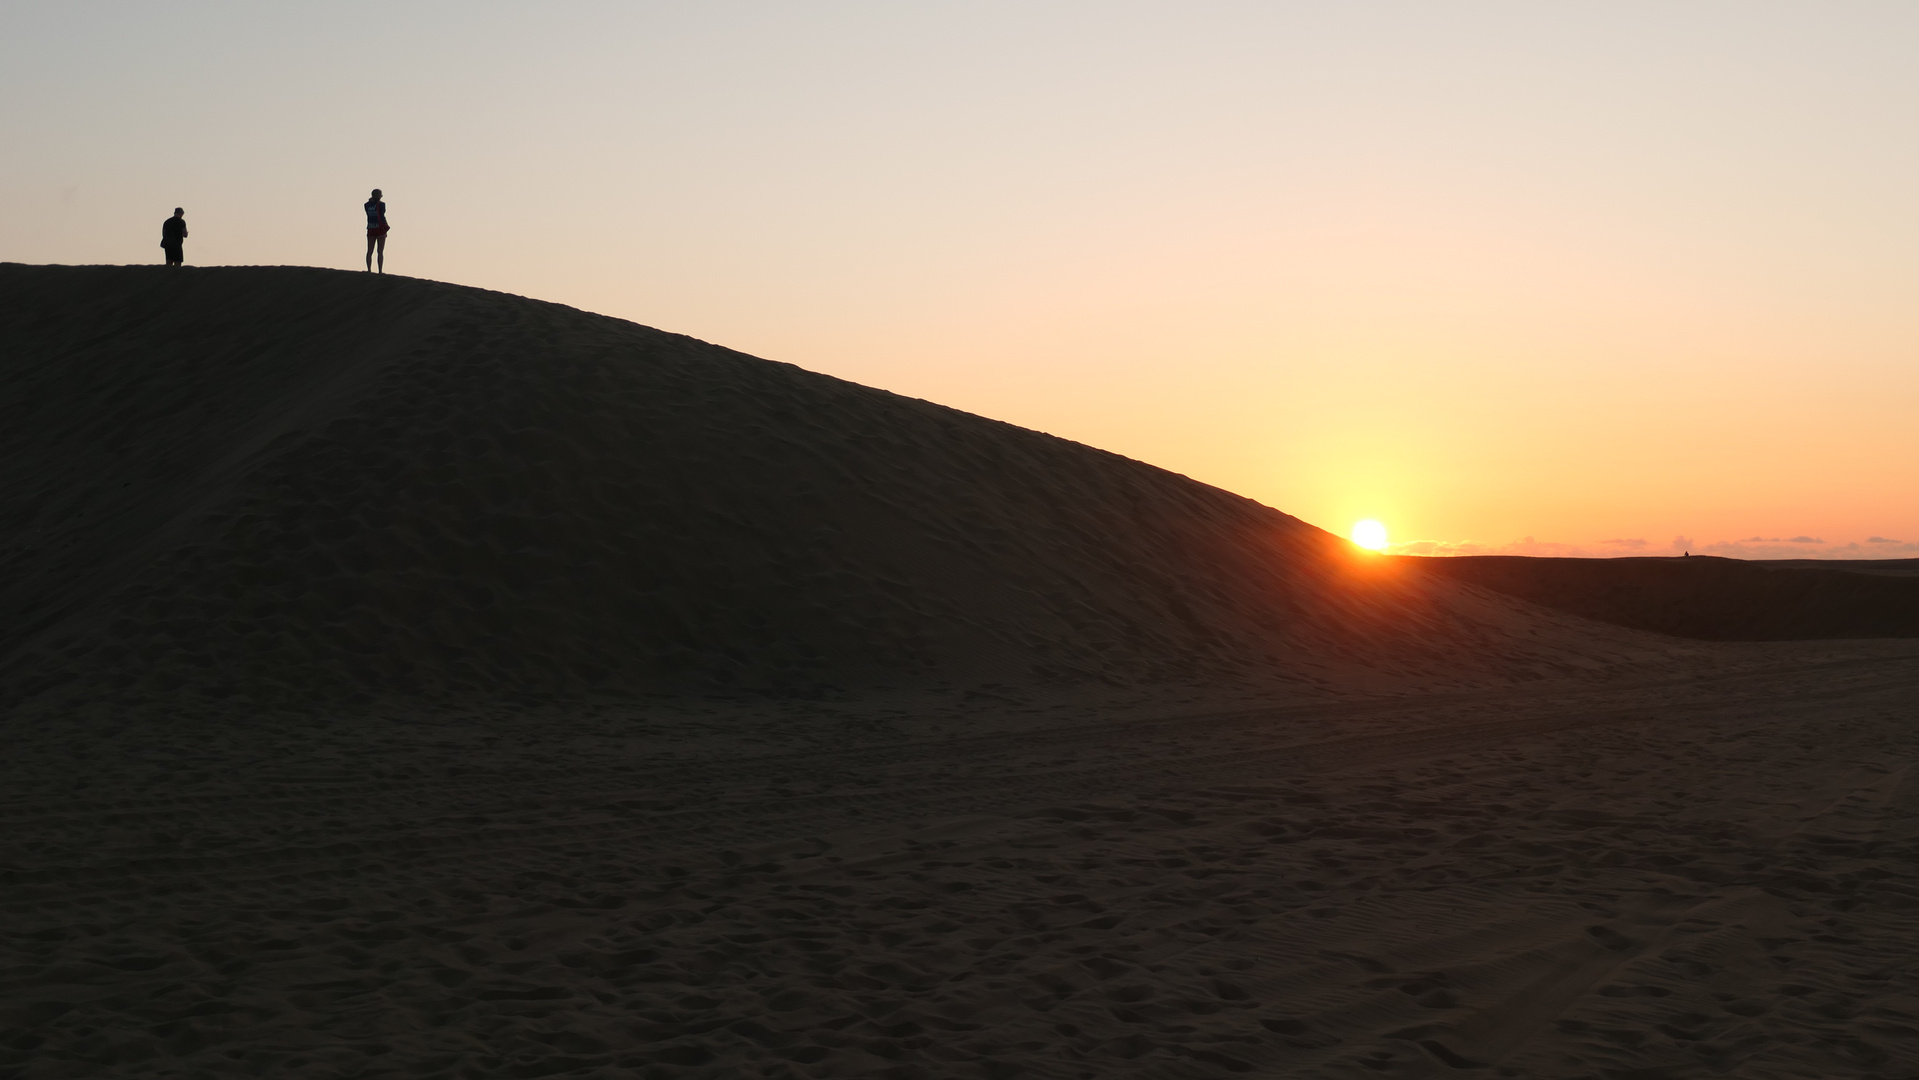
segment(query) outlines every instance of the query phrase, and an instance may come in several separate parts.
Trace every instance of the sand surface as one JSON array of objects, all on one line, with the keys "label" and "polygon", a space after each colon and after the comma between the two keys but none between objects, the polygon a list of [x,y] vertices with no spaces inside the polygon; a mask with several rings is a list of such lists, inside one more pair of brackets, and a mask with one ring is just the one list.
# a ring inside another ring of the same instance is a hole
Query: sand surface
[{"label": "sand surface", "polygon": [[1471,583],[1568,614],[1644,630],[1702,640],[1786,640],[1919,637],[1919,560],[1850,561],[1784,560],[1752,562],[1713,557],[1616,558],[1612,559],[1473,556],[1450,558],[1409,557],[1398,560],[1403,570],[1435,579]]},{"label": "sand surface", "polygon": [[1356,557],[1345,541],[1242,497],[1094,448],[571,308],[434,282],[297,268],[14,267],[0,277],[0,693],[104,708],[301,707],[316,701],[638,695],[736,688],[792,695],[882,687],[1250,682],[1300,697],[1369,689],[1485,686],[1600,667],[1626,654],[1670,653],[1669,646]]},{"label": "sand surface", "polygon": [[648,716],[512,713],[448,723],[360,715],[316,727],[139,725],[30,733],[5,771],[0,1067],[19,1077],[256,1075],[317,1077],[698,1076],[1150,1077],[1491,1075],[1536,1077],[1907,1076],[1919,1053],[1919,971],[1909,962],[1919,923],[1919,658],[1905,645],[1769,653],[1722,677],[1538,694],[1510,691],[1118,721],[1098,715],[997,713],[986,736],[927,735],[953,712],[767,714],[721,707]]},{"label": "sand surface", "polygon": [[1901,576],[1919,576],[1919,559],[1834,560],[1793,559],[1789,560],[1757,560],[1751,564],[1762,568],[1840,570],[1852,572]]},{"label": "sand surface", "polygon": [[[1898,575],[1685,566],[1704,608],[1553,560],[1447,566],[1375,558],[1274,509],[1096,449],[556,305],[427,282],[294,268],[0,268],[0,1077],[1204,1077],[1220,1076],[1909,1077],[1919,1054],[1919,777],[1919,641],[1834,638],[1906,593]],[[1701,641],[1648,632],[1645,613],[1724,620],[1740,611],[1821,641]]]}]

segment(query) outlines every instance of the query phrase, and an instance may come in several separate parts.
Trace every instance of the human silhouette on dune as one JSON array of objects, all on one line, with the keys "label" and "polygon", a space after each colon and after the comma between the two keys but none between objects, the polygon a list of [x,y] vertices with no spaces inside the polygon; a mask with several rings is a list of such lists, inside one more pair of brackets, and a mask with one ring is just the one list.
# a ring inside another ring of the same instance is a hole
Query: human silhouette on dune
[{"label": "human silhouette on dune", "polygon": [[165,263],[169,266],[183,266],[183,244],[188,234],[183,208],[176,207],[173,216],[163,221],[161,246],[165,254]]},{"label": "human silhouette on dune", "polygon": [[373,189],[370,198],[364,205],[367,216],[367,236],[366,269],[370,272],[374,270],[376,247],[378,252],[379,273],[384,273],[384,246],[389,227],[386,218],[386,209],[380,189]]}]

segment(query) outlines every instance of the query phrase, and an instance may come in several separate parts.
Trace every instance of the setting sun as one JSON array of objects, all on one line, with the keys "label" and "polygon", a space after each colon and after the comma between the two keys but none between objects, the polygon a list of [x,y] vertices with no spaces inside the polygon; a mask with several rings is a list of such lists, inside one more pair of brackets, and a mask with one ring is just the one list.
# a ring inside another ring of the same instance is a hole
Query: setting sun
[{"label": "setting sun", "polygon": [[1382,550],[1387,546],[1388,536],[1386,528],[1381,522],[1371,519],[1365,519],[1354,524],[1350,534],[1352,542],[1363,548],[1376,551]]}]

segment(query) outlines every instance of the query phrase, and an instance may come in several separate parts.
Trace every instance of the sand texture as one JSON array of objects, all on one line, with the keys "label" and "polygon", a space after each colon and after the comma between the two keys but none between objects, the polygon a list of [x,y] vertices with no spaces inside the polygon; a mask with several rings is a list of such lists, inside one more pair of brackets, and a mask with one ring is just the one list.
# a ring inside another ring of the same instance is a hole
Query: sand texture
[{"label": "sand texture", "polygon": [[1919,641],[1807,634],[1809,614],[1899,612],[1907,577],[1812,570],[1680,567],[1719,626],[1732,610],[1814,641],[1704,641],[1651,632],[1666,585],[1621,591],[1586,566],[1375,559],[1288,515],[1147,465],[1070,442],[557,305],[423,281],[294,268],[0,268],[0,1080],[97,1077],[496,1078],[963,1078],[967,1080],[1261,1077],[1912,1077],[1919,1057]]},{"label": "sand texture", "polygon": [[1593,626],[1354,558],[1344,541],[1259,504],[1108,452],[558,305],[428,282],[308,269],[60,268],[1,266],[0,501],[0,677],[20,695],[139,703],[206,699],[272,706],[389,696],[621,694],[736,688],[794,694],[880,686],[1264,680],[1304,693],[1397,683],[1478,685],[1593,666]]},{"label": "sand texture", "polygon": [[928,737],[874,717],[610,716],[510,713],[453,724],[359,716],[319,725],[143,724],[17,733],[0,850],[0,1069],[10,1076],[585,1077],[1345,1077],[1469,1075],[1520,1077],[1906,1077],[1919,1056],[1919,775],[1919,658],[1858,652],[1707,679],[1542,695],[1505,691],[1118,722],[1097,714],[978,736]]}]

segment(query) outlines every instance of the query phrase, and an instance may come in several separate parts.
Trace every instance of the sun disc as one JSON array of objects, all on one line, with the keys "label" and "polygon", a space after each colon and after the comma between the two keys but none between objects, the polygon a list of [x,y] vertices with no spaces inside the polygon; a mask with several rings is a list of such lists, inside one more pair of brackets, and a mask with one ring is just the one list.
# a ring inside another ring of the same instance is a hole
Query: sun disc
[{"label": "sun disc", "polygon": [[1388,537],[1386,528],[1380,521],[1367,519],[1355,523],[1351,531],[1351,539],[1357,546],[1370,550],[1379,551],[1387,547]]}]

